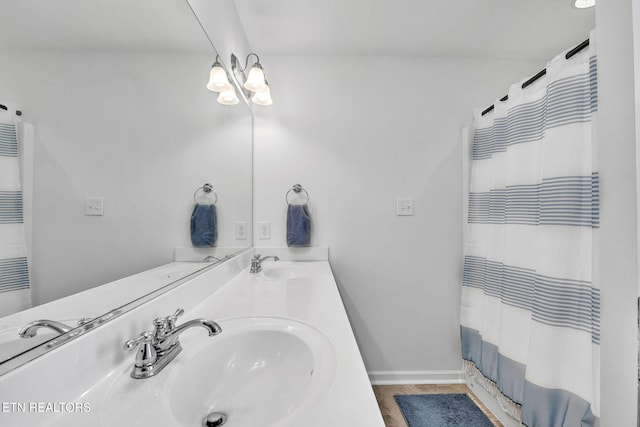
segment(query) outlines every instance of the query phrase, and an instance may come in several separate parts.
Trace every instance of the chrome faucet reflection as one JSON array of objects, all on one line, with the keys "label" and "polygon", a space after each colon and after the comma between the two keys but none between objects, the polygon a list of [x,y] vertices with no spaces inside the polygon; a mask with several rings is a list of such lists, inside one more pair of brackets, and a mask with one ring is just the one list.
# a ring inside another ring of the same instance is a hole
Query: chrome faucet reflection
[{"label": "chrome faucet reflection", "polygon": [[260,254],[256,254],[252,259],[250,269],[250,273],[257,273],[261,271],[262,269],[262,263],[266,260],[271,258],[275,261],[279,261],[279,258],[276,256],[266,256],[262,258]]},{"label": "chrome faucet reflection", "polygon": [[[21,338],[30,338],[35,337],[38,330],[42,328],[50,329],[60,334],[66,333],[75,328],[75,326],[69,326],[60,322],[48,319],[41,319],[30,322],[21,328],[18,334]],[[77,325],[81,326],[93,320],[89,318],[83,318],[78,321]]]},{"label": "chrome faucet reflection", "polygon": [[137,379],[148,378],[158,373],[181,352],[182,347],[178,339],[182,332],[193,327],[202,327],[207,329],[209,336],[214,336],[222,332],[221,327],[214,321],[202,319],[195,319],[178,326],[175,325],[177,318],[183,314],[184,310],[180,308],[171,316],[154,319],[154,331],[143,331],[139,337],[128,341],[124,344],[124,348],[128,350],[138,349],[135,360],[134,366],[131,372],[131,377]]}]

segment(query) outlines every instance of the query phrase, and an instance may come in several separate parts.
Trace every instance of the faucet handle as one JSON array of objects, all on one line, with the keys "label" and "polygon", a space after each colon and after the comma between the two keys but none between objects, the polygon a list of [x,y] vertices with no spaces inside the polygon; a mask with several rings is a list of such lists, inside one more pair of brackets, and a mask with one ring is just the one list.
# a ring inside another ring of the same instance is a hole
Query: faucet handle
[{"label": "faucet handle", "polygon": [[151,331],[144,331],[139,336],[124,343],[124,349],[131,351],[138,349],[136,355],[134,369],[146,371],[152,369],[158,359],[158,354],[153,343],[154,339],[154,333]]},{"label": "faucet handle", "polygon": [[166,318],[169,323],[174,325],[178,317],[183,315],[184,313],[184,309],[182,308],[178,308],[174,314]]},{"label": "faucet handle", "polygon": [[152,331],[143,331],[137,338],[126,341],[123,346],[124,349],[131,351],[137,348],[141,344],[145,344],[150,343],[153,339],[154,335]]},{"label": "faucet handle", "polygon": [[177,320],[178,317],[184,314],[184,309],[180,308],[178,308],[174,314],[166,317],[164,320],[166,322],[165,327],[166,332],[169,332],[175,329],[175,324]]},{"label": "faucet handle", "polygon": [[153,324],[154,324],[154,328],[152,332],[155,342],[162,340],[167,334],[170,331],[168,318],[160,317],[154,319]]},{"label": "faucet handle", "polygon": [[153,323],[154,327],[154,331],[162,330],[166,329],[167,321],[168,323],[168,318],[163,317],[159,317],[155,319],[154,319]]}]

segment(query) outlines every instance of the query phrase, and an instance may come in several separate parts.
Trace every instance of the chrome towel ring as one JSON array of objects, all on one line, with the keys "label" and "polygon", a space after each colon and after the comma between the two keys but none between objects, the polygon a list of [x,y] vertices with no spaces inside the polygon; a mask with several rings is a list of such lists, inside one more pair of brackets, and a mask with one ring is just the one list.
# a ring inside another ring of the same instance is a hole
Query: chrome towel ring
[{"label": "chrome towel ring", "polygon": [[202,190],[206,193],[213,193],[214,197],[213,205],[217,203],[217,194],[213,189],[212,185],[208,183],[205,183],[205,184],[197,189],[194,193],[194,202],[195,204],[198,192]]},{"label": "chrome towel ring", "polygon": [[305,199],[304,204],[308,203],[309,199],[309,195],[307,191],[299,184],[295,184],[291,189],[289,189],[285,196],[285,200],[287,204],[291,204],[289,201],[289,196],[292,191],[297,194],[304,192],[305,197],[306,195],[306,201]]}]

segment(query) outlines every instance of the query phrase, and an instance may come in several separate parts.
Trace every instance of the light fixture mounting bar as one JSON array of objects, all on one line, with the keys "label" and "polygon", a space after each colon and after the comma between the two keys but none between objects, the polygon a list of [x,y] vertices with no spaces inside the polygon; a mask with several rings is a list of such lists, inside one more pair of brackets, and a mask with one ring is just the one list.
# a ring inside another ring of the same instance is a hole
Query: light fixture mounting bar
[{"label": "light fixture mounting bar", "polygon": [[231,65],[232,71],[236,80],[239,84],[238,87],[241,91],[245,98],[245,99],[249,100],[252,94],[248,90],[243,87],[243,83],[246,81],[246,77],[245,73],[244,73],[248,65],[248,58],[251,54],[247,56],[247,60],[243,69],[241,66],[240,61],[235,54],[231,53]]}]

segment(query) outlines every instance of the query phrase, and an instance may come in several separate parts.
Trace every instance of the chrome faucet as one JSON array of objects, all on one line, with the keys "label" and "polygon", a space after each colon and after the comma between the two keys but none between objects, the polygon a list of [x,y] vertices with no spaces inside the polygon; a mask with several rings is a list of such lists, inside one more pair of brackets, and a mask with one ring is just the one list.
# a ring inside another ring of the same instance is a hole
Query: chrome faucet
[{"label": "chrome faucet", "polygon": [[221,261],[221,259],[215,256],[211,255],[207,256],[201,261],[206,262],[217,262]]},{"label": "chrome faucet", "polygon": [[221,327],[214,321],[202,319],[196,319],[186,322],[179,326],[175,326],[176,319],[183,314],[184,310],[180,308],[173,315],[163,318],[155,318],[154,323],[154,331],[143,331],[139,337],[128,341],[124,344],[124,348],[128,350],[138,349],[134,366],[131,372],[131,377],[138,379],[150,377],[158,373],[182,351],[182,347],[178,339],[180,334],[190,328],[199,326],[206,328],[210,336],[214,336],[222,332]]},{"label": "chrome faucet", "polygon": [[279,261],[279,258],[276,256],[268,256],[261,258],[261,254],[255,254],[251,262],[250,273],[257,273],[261,271],[262,269],[262,262],[266,260],[271,258],[275,261]]},{"label": "chrome faucet", "polygon": [[[75,326],[69,326],[60,322],[52,320],[46,319],[41,319],[30,322],[21,328],[18,334],[21,338],[31,338],[35,336],[39,328],[47,328],[51,329],[60,334],[63,334],[75,328]],[[77,325],[81,326],[93,320],[89,318],[84,318],[79,320]]]}]

